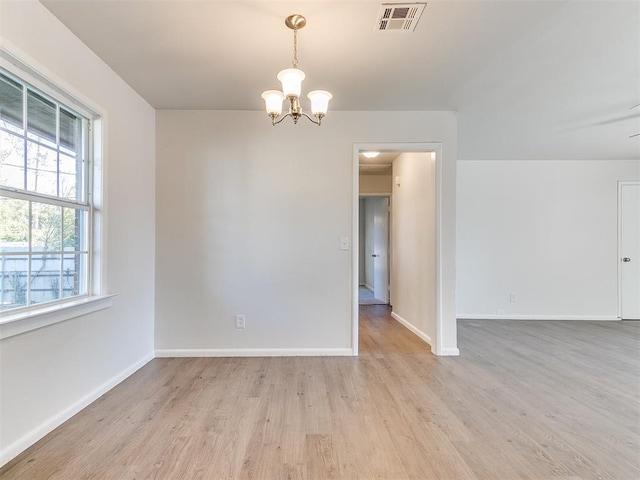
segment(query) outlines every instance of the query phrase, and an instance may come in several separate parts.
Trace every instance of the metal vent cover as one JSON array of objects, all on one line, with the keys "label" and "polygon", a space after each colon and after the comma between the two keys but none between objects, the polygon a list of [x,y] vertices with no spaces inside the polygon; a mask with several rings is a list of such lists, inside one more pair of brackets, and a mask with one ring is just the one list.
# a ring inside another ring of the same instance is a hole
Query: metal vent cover
[{"label": "metal vent cover", "polygon": [[380,9],[375,27],[375,31],[397,31],[410,32],[414,31],[423,12],[427,4],[425,3],[382,3]]}]

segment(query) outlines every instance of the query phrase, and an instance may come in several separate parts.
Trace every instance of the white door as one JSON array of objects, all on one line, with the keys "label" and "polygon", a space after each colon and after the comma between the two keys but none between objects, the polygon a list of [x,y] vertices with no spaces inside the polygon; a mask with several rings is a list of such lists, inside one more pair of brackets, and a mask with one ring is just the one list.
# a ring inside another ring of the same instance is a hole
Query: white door
[{"label": "white door", "polygon": [[389,302],[389,292],[388,288],[389,280],[388,244],[389,238],[389,200],[387,197],[373,198],[373,217],[374,221],[373,258],[374,297],[378,300],[387,303]]},{"label": "white door", "polygon": [[640,183],[620,183],[620,281],[621,313],[622,319],[627,320],[631,319],[640,320]]}]

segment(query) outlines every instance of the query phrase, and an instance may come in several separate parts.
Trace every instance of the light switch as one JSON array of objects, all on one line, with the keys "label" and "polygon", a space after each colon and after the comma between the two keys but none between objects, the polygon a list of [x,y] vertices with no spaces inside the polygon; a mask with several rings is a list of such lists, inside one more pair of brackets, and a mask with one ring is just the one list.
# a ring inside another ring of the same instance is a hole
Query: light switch
[{"label": "light switch", "polygon": [[350,247],[349,242],[349,237],[340,237],[340,250],[349,250]]}]

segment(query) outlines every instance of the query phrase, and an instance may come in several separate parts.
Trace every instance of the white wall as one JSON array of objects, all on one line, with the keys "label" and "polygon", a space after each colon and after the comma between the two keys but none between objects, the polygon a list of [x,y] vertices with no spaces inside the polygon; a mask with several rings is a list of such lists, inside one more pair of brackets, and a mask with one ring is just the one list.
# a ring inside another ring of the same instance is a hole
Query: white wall
[{"label": "white wall", "polygon": [[[157,115],[157,179],[156,348],[159,354],[303,354],[316,353],[351,354],[352,339],[351,310],[352,302],[352,252],[339,250],[339,237],[352,235],[354,142],[443,142],[444,278],[445,348],[455,348],[454,266],[456,115],[446,112],[331,112],[320,129],[304,122],[273,127],[262,112],[160,111]],[[246,314],[246,330],[234,329],[234,314]]]},{"label": "white wall", "polygon": [[[459,317],[488,318],[617,318],[617,180],[640,180],[640,160],[612,161],[513,161],[458,161],[457,306]],[[515,293],[515,301],[510,300],[510,292]]]},{"label": "white wall", "polygon": [[391,293],[394,316],[409,324],[416,330],[432,345],[436,335],[436,265],[435,261],[436,247],[435,160],[431,159],[431,153],[403,153],[393,163],[393,177],[400,177],[400,185],[393,184],[393,196],[391,220],[391,266]]},{"label": "white wall", "polygon": [[19,56],[27,63],[69,90],[87,99],[105,111],[105,173],[108,179],[106,194],[108,211],[105,225],[108,261],[106,268],[109,293],[118,293],[111,308],[0,341],[0,464],[6,461],[75,412],[80,407],[150,359],[153,352],[154,308],[154,182],[155,126],[154,110],[134,92],[37,1],[0,2],[0,33],[3,46]]}]

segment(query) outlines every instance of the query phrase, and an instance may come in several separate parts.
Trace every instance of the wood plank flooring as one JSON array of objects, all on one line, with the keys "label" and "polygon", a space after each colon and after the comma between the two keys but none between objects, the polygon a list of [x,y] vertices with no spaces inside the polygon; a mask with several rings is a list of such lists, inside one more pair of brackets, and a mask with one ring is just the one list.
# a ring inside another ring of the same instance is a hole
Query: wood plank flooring
[{"label": "wood plank flooring", "polygon": [[301,479],[590,480],[640,480],[640,322],[459,321],[460,358],[435,358],[422,341],[389,317],[387,306],[361,306],[360,357],[238,358],[156,359],[1,469],[1,480],[80,479]]}]

